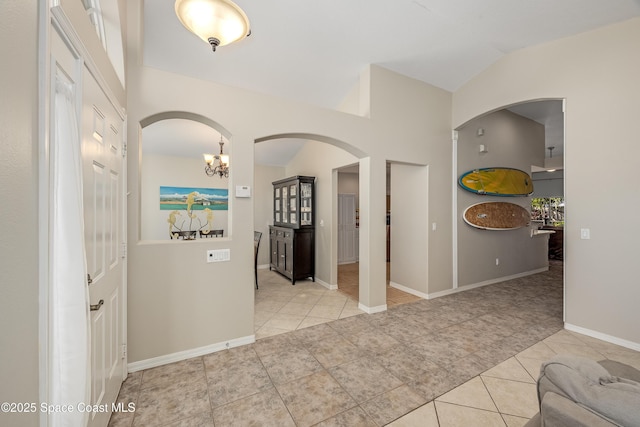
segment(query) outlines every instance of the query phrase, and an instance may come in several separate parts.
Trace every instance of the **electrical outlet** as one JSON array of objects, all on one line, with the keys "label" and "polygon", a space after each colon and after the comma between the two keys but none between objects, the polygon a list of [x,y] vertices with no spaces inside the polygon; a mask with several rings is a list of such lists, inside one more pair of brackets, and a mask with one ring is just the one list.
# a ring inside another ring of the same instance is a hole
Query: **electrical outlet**
[{"label": "electrical outlet", "polygon": [[500,262],[499,258],[496,258],[495,261],[496,266],[498,266]]}]

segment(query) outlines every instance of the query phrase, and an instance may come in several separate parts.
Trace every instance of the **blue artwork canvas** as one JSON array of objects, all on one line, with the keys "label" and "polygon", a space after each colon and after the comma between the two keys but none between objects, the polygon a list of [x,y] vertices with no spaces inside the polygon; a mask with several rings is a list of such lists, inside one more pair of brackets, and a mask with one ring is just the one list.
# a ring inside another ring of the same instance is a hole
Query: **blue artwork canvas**
[{"label": "blue artwork canvas", "polygon": [[182,187],[164,186],[160,186],[160,210],[187,210],[189,202],[191,205],[191,210],[203,210],[207,208],[211,210],[228,210],[228,189],[208,188]]}]

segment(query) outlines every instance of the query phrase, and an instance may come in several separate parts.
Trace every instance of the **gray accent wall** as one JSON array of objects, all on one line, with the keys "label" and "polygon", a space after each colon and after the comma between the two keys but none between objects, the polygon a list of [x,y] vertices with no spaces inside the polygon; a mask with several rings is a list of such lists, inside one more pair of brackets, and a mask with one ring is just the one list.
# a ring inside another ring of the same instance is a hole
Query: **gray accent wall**
[{"label": "gray accent wall", "polygon": [[[530,196],[516,197],[503,197],[480,195],[469,192],[458,186],[457,190],[458,266],[458,285],[462,287],[535,271],[548,266],[547,253],[544,243],[548,236],[537,236],[532,238],[528,227],[515,230],[496,231],[479,229],[469,226],[463,219],[463,212],[468,206],[482,202],[498,201],[514,203],[530,210],[531,200]],[[488,167],[508,167],[522,170],[530,174],[531,165],[543,163],[545,134],[544,126],[538,123],[503,109],[471,121],[458,130],[457,177],[469,170]],[[479,147],[482,143],[488,152],[481,153]],[[478,129],[483,129],[483,135],[478,137]],[[495,265],[498,258],[500,265]]]}]

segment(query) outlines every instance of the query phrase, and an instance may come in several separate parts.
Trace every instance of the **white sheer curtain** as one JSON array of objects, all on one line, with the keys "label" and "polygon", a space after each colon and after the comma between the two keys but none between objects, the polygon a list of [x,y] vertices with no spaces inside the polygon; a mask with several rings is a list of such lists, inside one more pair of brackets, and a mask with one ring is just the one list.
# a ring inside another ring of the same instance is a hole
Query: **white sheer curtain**
[{"label": "white sheer curtain", "polygon": [[57,77],[54,113],[54,136],[51,146],[53,188],[51,230],[51,269],[52,273],[50,330],[51,364],[50,405],[73,405],[73,412],[52,413],[50,419],[53,427],[68,426],[81,427],[87,424],[88,414],[78,411],[78,403],[90,404],[91,395],[90,386],[91,367],[90,356],[90,333],[89,298],[86,280],[87,273],[84,235],[81,147],[71,85]]}]

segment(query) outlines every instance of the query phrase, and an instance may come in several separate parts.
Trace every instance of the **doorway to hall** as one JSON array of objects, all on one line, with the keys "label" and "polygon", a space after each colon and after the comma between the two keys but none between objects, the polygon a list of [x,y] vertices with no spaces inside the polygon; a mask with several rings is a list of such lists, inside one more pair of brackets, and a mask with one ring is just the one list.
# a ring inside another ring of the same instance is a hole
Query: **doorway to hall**
[{"label": "doorway to hall", "polygon": [[[496,231],[478,230],[463,221],[463,212],[471,205],[487,201],[492,202],[505,197],[474,193],[458,186],[454,193],[456,250],[456,283],[458,287],[468,287],[479,283],[498,282],[517,276],[521,277],[546,271],[555,271],[562,275],[564,251],[565,202],[564,191],[564,105],[562,98],[530,101],[504,107],[473,118],[457,129],[457,141],[455,145],[455,179],[467,171],[484,168],[507,167],[523,171],[530,175],[534,191],[526,196],[512,197],[510,201],[524,207],[530,214],[530,222],[520,231]],[[484,251],[478,251],[477,247],[484,247]]]},{"label": "doorway to hall", "polygon": [[[359,246],[359,210],[358,206],[359,172],[358,165],[338,170],[337,221],[338,248],[337,264],[337,279],[338,291],[356,301],[359,301],[359,262],[358,258]],[[390,271],[392,259],[390,243],[391,239],[390,220],[391,199],[389,181],[390,183],[390,167],[387,167],[387,200],[386,213],[387,217],[386,232],[386,306],[390,307],[419,300],[421,298],[395,288],[391,286],[390,277]]]}]

